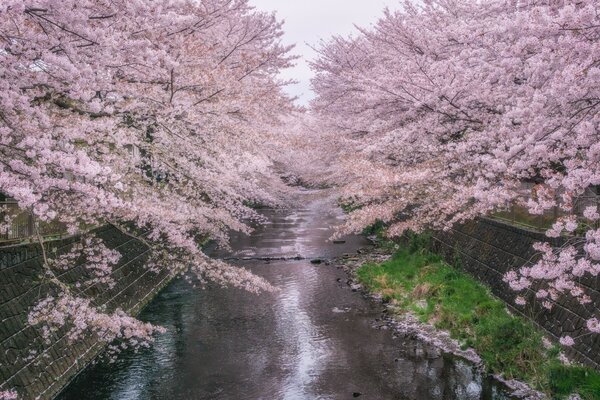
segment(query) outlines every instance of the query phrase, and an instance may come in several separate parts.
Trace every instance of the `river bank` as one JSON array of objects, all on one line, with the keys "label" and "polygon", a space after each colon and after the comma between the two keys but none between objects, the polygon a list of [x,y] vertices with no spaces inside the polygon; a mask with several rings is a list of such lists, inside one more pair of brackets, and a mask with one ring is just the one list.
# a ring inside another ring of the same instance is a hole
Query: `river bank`
[{"label": "river bank", "polygon": [[[350,276],[349,285],[387,306],[390,324],[395,329],[415,335],[422,340],[432,343],[446,352],[467,359],[511,388],[514,397],[530,399],[553,398],[566,398],[573,393],[578,393],[578,398],[594,400],[600,398],[600,375],[592,369],[568,364],[559,347],[544,336],[542,331],[524,318],[510,314],[503,302],[495,298],[488,289],[464,272],[443,262],[440,257],[428,251],[430,247],[422,238],[414,237],[403,245],[377,240],[378,245],[371,252],[341,258],[338,263]],[[540,391],[531,389],[523,380]]]}]

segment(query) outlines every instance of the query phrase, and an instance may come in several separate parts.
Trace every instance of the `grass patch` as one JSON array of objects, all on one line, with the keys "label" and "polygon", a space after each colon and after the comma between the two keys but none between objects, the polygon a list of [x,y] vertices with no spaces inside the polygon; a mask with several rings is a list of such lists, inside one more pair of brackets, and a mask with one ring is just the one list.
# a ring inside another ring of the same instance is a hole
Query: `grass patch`
[{"label": "grass patch", "polygon": [[558,398],[564,398],[571,393],[576,391],[584,400],[593,400],[600,399],[600,375],[595,371],[588,368],[575,366],[565,366],[555,362],[550,368],[550,376],[549,380],[551,392]]},{"label": "grass patch", "polygon": [[363,207],[354,200],[349,198],[343,199],[344,198],[339,198],[337,202],[339,206],[345,214],[349,214],[353,212],[354,211],[358,210]]},{"label": "grass patch", "polygon": [[600,373],[588,368],[562,365],[558,362],[559,347],[545,349],[542,343],[543,332],[527,320],[510,314],[502,301],[494,297],[488,289],[470,276],[442,261],[440,257],[427,251],[428,237],[417,236],[389,260],[381,264],[366,264],[357,271],[359,280],[369,289],[382,295],[385,300],[394,303],[400,310],[412,312],[424,322],[431,323],[441,329],[446,330],[466,347],[472,347],[480,354],[490,372],[501,373],[507,378],[514,378],[528,382],[534,387],[547,393],[552,398],[561,399],[572,393],[577,393],[585,400],[600,400]]}]

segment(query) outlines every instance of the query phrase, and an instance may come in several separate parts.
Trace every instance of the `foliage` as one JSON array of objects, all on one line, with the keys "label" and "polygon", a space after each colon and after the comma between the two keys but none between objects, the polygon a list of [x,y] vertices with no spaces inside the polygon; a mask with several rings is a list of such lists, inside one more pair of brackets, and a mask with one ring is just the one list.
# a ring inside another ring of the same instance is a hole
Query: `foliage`
[{"label": "foliage", "polygon": [[550,369],[550,387],[551,391],[559,396],[566,396],[576,390],[583,400],[596,400],[600,399],[600,374],[596,371],[589,368],[574,366],[566,366],[558,364],[553,364]]},{"label": "foliage", "polygon": [[[565,214],[546,232],[551,238],[581,232],[558,248],[540,244],[535,248],[544,255],[539,262],[506,275],[506,279],[517,292],[530,288],[537,282],[537,298],[550,309],[561,296],[572,296],[585,304],[591,301],[578,279],[584,275],[600,275],[600,217],[597,200],[578,212],[574,206],[580,196],[596,192],[600,179],[600,85],[600,3],[595,0],[570,1],[454,0],[405,1],[398,11],[387,10],[375,25],[351,37],[335,37],[321,45],[319,57],[311,64],[316,73],[312,83],[318,97],[310,104],[321,129],[337,140],[331,147],[338,149],[339,182],[346,196],[362,206],[351,214],[342,232],[357,232],[379,220],[389,225],[388,233],[394,237],[408,230],[442,229],[481,216],[509,209],[514,204],[527,207],[529,214],[540,215],[556,206]],[[600,333],[599,317],[588,320],[590,331]],[[517,297],[517,307],[525,300]]]},{"label": "foliage", "polygon": [[[16,200],[19,207],[42,221],[60,220],[73,235],[85,231],[85,227],[112,224],[126,234],[142,241],[151,253],[148,270],[167,268],[172,275],[190,272],[201,281],[209,280],[254,291],[270,289],[269,283],[240,268],[207,258],[198,244],[209,237],[227,246],[229,230],[250,231],[244,221],[257,215],[247,204],[278,204],[285,189],[272,171],[269,143],[278,141],[276,128],[282,116],[295,109],[281,89],[287,83],[276,77],[280,70],[291,65],[290,47],[281,45],[282,25],[273,15],[256,11],[246,0],[171,0],[167,1],[129,0],[6,0],[0,6],[0,191]],[[132,335],[132,341],[145,342],[155,330],[117,310],[99,310],[81,295],[87,284],[67,286],[56,277],[51,266],[57,262],[67,268],[81,258],[96,275],[96,283],[110,285],[110,272],[121,256],[103,246],[100,239],[85,237],[77,254],[56,261],[44,246],[45,281],[56,289],[33,310],[29,321],[54,329],[60,326],[69,328],[72,339],[91,332],[103,339]],[[6,230],[11,221],[1,221],[0,230]]]},{"label": "foliage", "polygon": [[339,198],[338,203],[340,207],[345,214],[349,214],[356,210],[360,209],[360,206],[350,199],[340,199]]},{"label": "foliage", "polygon": [[[557,346],[548,346],[539,329],[530,322],[507,311],[503,302],[495,298],[488,289],[466,274],[446,264],[437,256],[429,252],[423,245],[429,239],[415,236],[410,243],[395,254],[392,259],[381,264],[366,264],[357,271],[358,277],[369,289],[381,294],[385,300],[394,303],[402,312],[410,311],[424,322],[433,323],[436,327],[446,330],[466,347],[471,347],[479,353],[490,372],[502,374],[506,377],[524,380],[543,390],[550,388],[553,395],[562,396],[577,392],[583,396],[600,393],[590,389],[599,375],[589,368],[560,365],[557,360],[558,350]],[[588,397],[593,400],[599,397]]]}]

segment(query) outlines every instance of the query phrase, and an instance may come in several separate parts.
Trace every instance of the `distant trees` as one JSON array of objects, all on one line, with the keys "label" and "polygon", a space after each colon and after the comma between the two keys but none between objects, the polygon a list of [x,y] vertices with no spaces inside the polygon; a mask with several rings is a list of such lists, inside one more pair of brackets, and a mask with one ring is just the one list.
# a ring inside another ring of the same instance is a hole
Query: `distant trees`
[{"label": "distant trees", "polygon": [[[42,221],[58,219],[73,233],[81,233],[91,226],[110,224],[143,241],[153,250],[148,269],[168,268],[173,275],[190,271],[199,279],[234,285],[253,291],[270,288],[268,283],[244,270],[205,257],[198,244],[208,237],[226,243],[228,230],[249,230],[242,220],[255,214],[243,204],[247,201],[275,204],[279,190],[271,171],[266,142],[275,140],[271,126],[294,107],[281,90],[286,83],[276,78],[279,70],[291,64],[290,48],[280,45],[281,24],[273,15],[255,11],[246,0],[179,0],[161,1],[139,0],[6,0],[0,6],[0,190]],[[46,279],[57,287],[55,295],[40,302],[30,316],[31,324],[45,324],[46,329],[69,326],[73,337],[92,331],[108,342],[117,337],[134,344],[149,340],[156,328],[141,323],[119,311],[109,314],[95,308],[78,293],[91,284],[111,285],[110,271],[121,255],[106,248],[99,239],[87,235],[74,252],[56,260],[45,251]],[[69,268],[77,257],[84,257],[94,279],[69,288],[54,276],[53,268]],[[2,221],[5,230],[11,221]]]},{"label": "distant trees", "polygon": [[[575,199],[600,184],[600,4],[593,0],[576,1],[429,0],[404,2],[401,11],[388,11],[376,24],[352,38],[335,37],[320,47],[320,56],[312,65],[317,74],[312,83],[318,97],[311,103],[323,130],[336,133],[344,143],[337,170],[344,171],[345,195],[363,207],[351,214],[344,231],[357,231],[379,219],[390,223],[389,234],[396,235],[406,230],[445,229],[457,223],[506,208],[515,203],[526,205],[533,215],[557,206],[566,213],[547,234],[579,231],[579,235],[560,249],[537,245],[544,257],[534,265],[505,276],[514,290],[536,289],[536,295],[548,307],[563,294],[572,295],[584,303],[591,301],[578,281],[584,274],[600,274],[600,217],[597,203],[588,205],[580,216],[573,211]],[[524,181],[535,183],[535,192],[525,196],[521,188]],[[592,318],[587,325],[591,331],[600,333],[598,321]]]}]

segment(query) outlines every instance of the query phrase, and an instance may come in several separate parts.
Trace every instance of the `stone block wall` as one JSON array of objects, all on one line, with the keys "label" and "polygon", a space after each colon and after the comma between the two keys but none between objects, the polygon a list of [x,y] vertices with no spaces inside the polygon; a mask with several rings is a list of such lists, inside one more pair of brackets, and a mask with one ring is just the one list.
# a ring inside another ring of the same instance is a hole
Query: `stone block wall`
[{"label": "stone block wall", "polygon": [[600,277],[585,276],[580,282],[586,289],[592,299],[591,303],[585,306],[566,296],[556,301],[552,310],[547,310],[535,298],[533,290],[524,295],[528,301],[527,306],[523,307],[515,305],[514,300],[516,295],[503,280],[503,274],[533,261],[537,256],[531,245],[536,242],[551,240],[553,245],[560,245],[561,239],[549,239],[542,233],[530,231],[490,219],[478,219],[445,232],[437,232],[433,234],[432,248],[435,252],[444,256],[445,260],[452,264],[458,264],[466,271],[490,287],[495,295],[506,302],[511,310],[530,319],[556,339],[566,335],[579,338],[574,346],[567,351],[570,357],[581,363],[600,369],[600,334],[590,334],[586,327],[586,321],[592,317],[600,317],[600,311],[597,307],[600,303]]},{"label": "stone block wall", "polygon": [[[43,258],[40,246],[36,243],[0,248],[0,391],[13,389],[17,391],[20,399],[51,399],[105,347],[93,338],[73,343],[65,336],[66,331],[54,333],[50,345],[41,339],[39,330],[27,325],[27,315],[32,306],[52,292],[52,288],[41,280]],[[94,232],[110,248],[116,249],[122,254],[119,264],[114,267],[113,276],[117,286],[109,290],[105,285],[91,286],[83,295],[89,297],[94,305],[105,305],[109,311],[119,308],[135,314],[163,287],[171,280],[168,274],[151,272],[144,267],[148,256],[148,248],[140,241],[131,238],[113,227],[101,227]],[[73,237],[46,243],[46,250],[58,254],[66,253],[81,238]],[[68,284],[87,273],[83,266],[78,265],[71,269],[58,272],[62,281]]]}]

